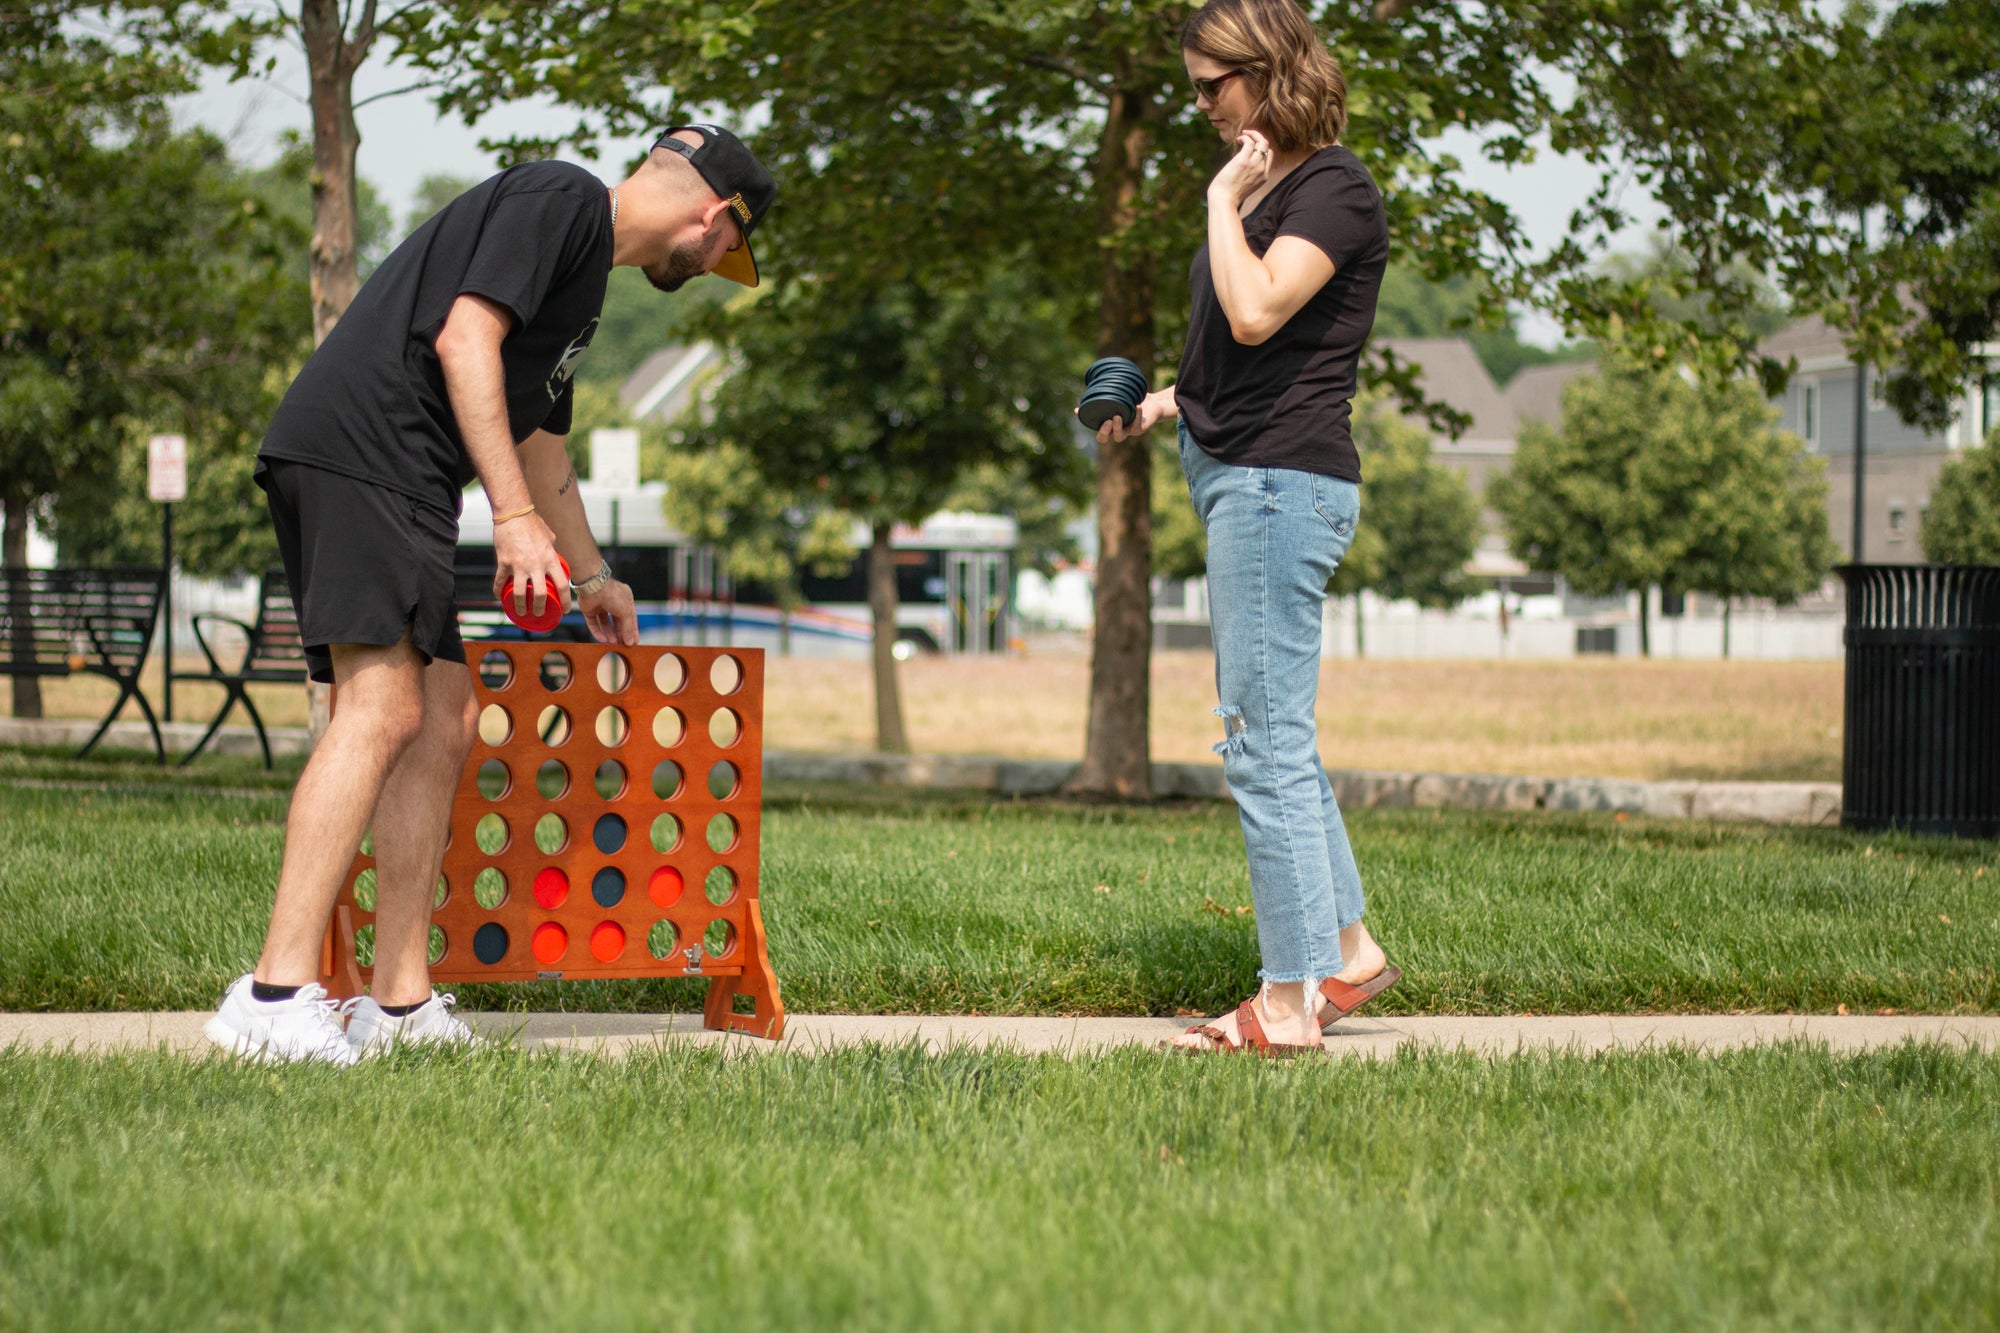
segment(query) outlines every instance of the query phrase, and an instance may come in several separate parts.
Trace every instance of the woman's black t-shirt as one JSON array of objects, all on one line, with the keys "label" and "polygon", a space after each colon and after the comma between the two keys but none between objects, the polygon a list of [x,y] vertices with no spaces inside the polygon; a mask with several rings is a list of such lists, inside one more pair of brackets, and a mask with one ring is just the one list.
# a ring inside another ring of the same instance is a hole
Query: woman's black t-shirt
[{"label": "woman's black t-shirt", "polygon": [[1243,223],[1249,249],[1261,258],[1278,236],[1299,236],[1321,248],[1335,264],[1334,276],[1264,344],[1252,346],[1236,342],[1214,290],[1207,243],[1196,252],[1190,272],[1191,322],[1175,388],[1179,411],[1193,438],[1211,455],[1226,463],[1310,471],[1359,483],[1362,474],[1349,423],[1360,352],[1374,320],[1377,298],[1388,256],[1388,237],[1381,195],[1364,167],[1347,148],[1333,144],[1314,153],[1271,189]]},{"label": "woman's black t-shirt", "polygon": [[515,321],[500,349],[510,430],[517,445],[538,429],[567,435],[572,421],[573,376],[600,318],[614,252],[606,186],[583,167],[550,161],[520,165],[491,178],[450,203],[395,250],[373,274],[284,396],[259,451],[259,457],[291,460],[374,483],[457,514],[463,486],[476,475],[461,438],[433,342],[458,295],[476,293],[507,307]]}]

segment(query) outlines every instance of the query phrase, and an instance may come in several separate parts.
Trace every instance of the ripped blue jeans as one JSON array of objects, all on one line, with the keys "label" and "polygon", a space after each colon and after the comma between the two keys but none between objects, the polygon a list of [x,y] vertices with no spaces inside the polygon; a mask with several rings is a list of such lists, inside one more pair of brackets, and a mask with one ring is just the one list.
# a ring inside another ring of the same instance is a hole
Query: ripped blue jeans
[{"label": "ripped blue jeans", "polygon": [[1359,517],[1359,487],[1353,483],[1305,471],[1232,465],[1216,461],[1180,426],[1179,455],[1195,507],[1208,534],[1207,579],[1224,741],[1218,745],[1245,837],[1262,960],[1261,977],[1267,981],[1316,983],[1342,967],[1338,931],[1364,915],[1362,883],[1330,783],[1317,753],[1315,717],[1321,646],[1321,612],[1328,582],[1353,540]]}]

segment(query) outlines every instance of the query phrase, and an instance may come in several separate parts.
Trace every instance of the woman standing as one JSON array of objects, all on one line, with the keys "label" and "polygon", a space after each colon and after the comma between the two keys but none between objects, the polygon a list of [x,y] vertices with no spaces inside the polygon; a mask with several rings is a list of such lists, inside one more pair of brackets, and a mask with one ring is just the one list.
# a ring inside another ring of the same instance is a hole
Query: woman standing
[{"label": "woman standing", "polygon": [[1182,28],[1182,52],[1200,110],[1235,153],[1209,185],[1207,241],[1193,259],[1191,321],[1176,385],[1146,397],[1128,431],[1113,418],[1099,438],[1120,439],[1176,417],[1180,459],[1208,540],[1207,574],[1226,776],[1239,807],[1258,922],[1262,987],[1233,1013],[1193,1028],[1177,1044],[1185,1049],[1289,1053],[1320,1048],[1321,1028],[1393,985],[1400,975],[1362,925],[1363,889],[1335,799],[1315,748],[1322,608],[1328,582],[1355,535],[1361,475],[1349,424],[1359,356],[1372,323],[1389,247],[1381,197],[1367,171],[1338,140],[1345,123],[1345,80],[1296,0],[1210,0]]}]

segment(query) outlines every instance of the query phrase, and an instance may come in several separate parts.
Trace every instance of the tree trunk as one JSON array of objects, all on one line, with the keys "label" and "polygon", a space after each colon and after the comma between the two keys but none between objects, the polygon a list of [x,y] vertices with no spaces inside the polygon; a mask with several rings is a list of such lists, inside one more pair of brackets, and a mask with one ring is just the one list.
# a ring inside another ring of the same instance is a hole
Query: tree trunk
[{"label": "tree trunk", "polygon": [[1641,652],[1643,657],[1650,658],[1651,654],[1650,635],[1650,603],[1651,585],[1644,585],[1641,591],[1639,622]]},{"label": "tree trunk", "polygon": [[1722,660],[1729,660],[1731,648],[1730,640],[1731,624],[1730,616],[1731,610],[1731,599],[1725,598],[1723,602],[1722,631]]},{"label": "tree trunk", "polygon": [[[309,249],[309,274],[315,345],[323,343],[358,292],[358,187],[356,161],[360,136],[353,112],[353,73],[366,56],[374,38],[375,0],[369,0],[351,40],[344,31],[342,7],[336,0],[300,0],[299,33],[307,56],[314,165],[312,180],[312,233]],[[328,686],[308,682],[310,735],[315,744],[330,720],[331,692]]]},{"label": "tree trunk", "polygon": [[897,635],[897,594],[894,554],[891,544],[891,524],[879,522],[873,525],[867,574],[872,626],[872,654],[876,710],[877,750],[887,753],[909,753],[909,746],[904,726],[894,651]]},{"label": "tree trunk", "polygon": [[1364,611],[1361,591],[1357,591],[1354,597],[1356,620],[1355,642],[1357,660],[1365,656]]},{"label": "tree trunk", "polygon": [[[27,569],[27,544],[30,504],[28,496],[9,493],[4,499],[4,538],[0,538],[0,562],[9,573]],[[34,661],[34,633],[29,592],[24,582],[10,580],[8,613],[12,631],[10,656],[19,661]],[[17,675],[12,678],[12,715],[17,718],[39,719],[44,715],[39,676]]]},{"label": "tree trunk", "polygon": [[[1151,623],[1150,439],[1136,437],[1099,446],[1097,498],[1099,532],[1090,695],[1085,755],[1065,790],[1133,799],[1151,796],[1149,731]],[[1100,144],[1097,173],[1099,235],[1117,239],[1138,220],[1144,167],[1152,146],[1157,111],[1148,92],[1135,87],[1114,90]],[[1114,243],[1102,250],[1097,354],[1126,356],[1150,372],[1155,369],[1154,270],[1151,258],[1136,247],[1128,253]]]}]

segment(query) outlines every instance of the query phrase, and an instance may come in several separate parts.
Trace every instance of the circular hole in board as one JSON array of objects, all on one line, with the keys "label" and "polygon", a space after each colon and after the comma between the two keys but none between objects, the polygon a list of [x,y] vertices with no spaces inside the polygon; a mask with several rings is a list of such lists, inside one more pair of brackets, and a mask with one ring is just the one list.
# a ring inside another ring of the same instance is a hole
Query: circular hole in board
[{"label": "circular hole in board", "polygon": [[681,789],[683,778],[682,770],[678,764],[670,760],[663,760],[654,767],[652,775],[652,789],[656,799],[667,800],[677,795]]},{"label": "circular hole in board", "polygon": [[686,686],[688,676],[685,662],[676,654],[668,653],[661,656],[656,662],[654,670],[654,682],[656,690],[663,695],[674,695]]},{"label": "circular hole in board", "polygon": [[573,666],[568,655],[560,651],[551,651],[542,657],[538,667],[538,676],[543,688],[551,692],[558,692],[568,687],[573,679]]},{"label": "circular hole in board", "polygon": [[448,940],[446,934],[441,927],[433,923],[429,928],[427,961],[430,966],[435,966],[442,961],[448,950]]},{"label": "circular hole in board", "polygon": [[706,826],[705,839],[710,850],[720,854],[729,852],[735,847],[738,837],[738,829],[735,819],[727,814],[718,814],[711,817]]},{"label": "circular hole in board", "polygon": [[534,831],[534,841],[538,850],[546,855],[553,855],[563,851],[569,841],[569,832],[567,824],[560,815],[550,812],[543,815],[537,820]]},{"label": "circular hole in board", "polygon": [[664,747],[676,746],[685,736],[685,717],[676,709],[668,707],[659,710],[653,718],[652,731],[655,742]]},{"label": "circular hole in board", "polygon": [[680,872],[672,866],[664,866],[655,870],[649,879],[648,894],[650,901],[657,907],[664,909],[670,908],[677,904],[684,892],[684,881]]},{"label": "circular hole in board", "polygon": [[724,654],[715,659],[711,667],[710,676],[711,683],[716,693],[727,696],[734,693],[742,686],[745,676],[741,663],[730,654]]},{"label": "circular hole in board", "polygon": [[598,766],[593,777],[593,787],[601,799],[614,800],[622,796],[626,790],[627,776],[624,766],[619,761],[606,759]]},{"label": "circular hole in board", "polygon": [[547,705],[540,711],[537,723],[537,734],[543,743],[552,747],[561,746],[569,740],[572,732],[571,720],[567,711],[558,705]]},{"label": "circular hole in board", "polygon": [[498,692],[507,688],[513,682],[514,670],[510,656],[506,652],[496,649],[488,649],[480,658],[478,672],[480,683],[490,691]]},{"label": "circular hole in board", "polygon": [[570,775],[565,765],[560,760],[550,759],[545,761],[537,768],[536,789],[539,796],[546,800],[559,799],[567,794],[570,786]]},{"label": "circular hole in board", "polygon": [[726,866],[716,866],[711,869],[705,879],[704,892],[711,905],[722,906],[733,900],[737,891],[737,881],[734,871]]},{"label": "circular hole in board", "polygon": [[489,966],[498,965],[504,958],[508,948],[509,938],[505,928],[496,922],[486,922],[475,931],[473,942],[474,956],[480,963]]},{"label": "circular hole in board", "polygon": [[704,947],[709,957],[716,960],[727,958],[734,950],[736,943],[736,934],[734,926],[724,919],[718,918],[709,923],[703,938]]},{"label": "circular hole in board", "polygon": [[632,677],[630,663],[621,653],[607,652],[599,660],[596,672],[599,687],[606,693],[618,693],[627,687]]},{"label": "circular hole in board", "polygon": [[505,819],[498,814],[489,813],[478,820],[475,826],[475,844],[481,852],[489,856],[496,855],[505,850],[510,841],[510,829]]},{"label": "circular hole in board", "polygon": [[448,878],[441,873],[434,889],[431,911],[435,912],[443,907],[448,899],[450,890]]},{"label": "circular hole in board", "polygon": [[742,734],[741,718],[734,710],[725,708],[717,710],[710,716],[708,730],[712,742],[721,747],[733,746]]},{"label": "circular hole in board", "polygon": [[360,926],[356,931],[354,938],[354,958],[357,966],[366,968],[374,965],[376,932],[374,924]]},{"label": "circular hole in board", "polygon": [[511,772],[501,760],[495,758],[482,761],[477,771],[476,786],[481,796],[490,801],[496,801],[506,796],[511,788]]},{"label": "circular hole in board", "polygon": [[506,744],[513,735],[513,721],[511,713],[499,704],[489,703],[483,707],[479,715],[478,732],[480,740],[489,746],[496,747]]},{"label": "circular hole in board", "polygon": [[595,728],[596,739],[601,745],[614,746],[622,744],[630,733],[629,720],[626,713],[620,708],[607,706],[599,711],[596,717]]},{"label": "circular hole in board", "polygon": [[496,910],[506,902],[508,895],[508,884],[503,872],[493,867],[487,867],[478,872],[474,882],[474,897],[479,906],[489,911]]},{"label": "circular hole in board", "polygon": [[670,814],[661,814],[652,821],[649,832],[651,847],[658,853],[668,853],[674,851],[679,845],[681,838],[681,827],[678,819]]},{"label": "circular hole in board", "polygon": [[570,885],[567,874],[558,867],[545,867],[536,874],[533,883],[533,896],[537,906],[546,911],[558,910],[567,900]]},{"label": "circular hole in board", "polygon": [[353,883],[353,900],[356,907],[365,912],[375,912],[377,902],[377,871],[371,867],[360,872]]},{"label": "circular hole in board", "polygon": [[673,922],[662,919],[652,924],[647,933],[647,947],[650,954],[655,960],[664,960],[677,952],[679,945],[678,931]]},{"label": "circular hole in board", "polygon": [[724,760],[712,766],[709,772],[707,785],[712,797],[719,799],[727,799],[735,794],[740,785],[740,773],[732,762]]}]

